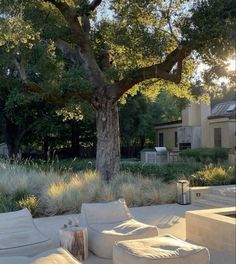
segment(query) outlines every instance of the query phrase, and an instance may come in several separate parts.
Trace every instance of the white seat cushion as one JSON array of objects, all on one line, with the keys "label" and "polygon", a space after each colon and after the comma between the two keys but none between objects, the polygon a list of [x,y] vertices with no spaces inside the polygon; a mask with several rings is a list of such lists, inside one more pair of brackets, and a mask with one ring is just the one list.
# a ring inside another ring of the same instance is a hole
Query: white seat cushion
[{"label": "white seat cushion", "polygon": [[133,264],[189,264],[209,264],[209,259],[210,259],[208,250],[204,247],[197,246],[184,241],[178,239],[170,235],[165,235],[167,236],[162,236],[144,239],[123,241],[115,244],[113,250],[113,264],[122,264],[126,263]]},{"label": "white seat cushion", "polygon": [[31,258],[29,257],[20,256],[4,257],[0,257],[0,264],[79,264],[80,262],[75,259],[71,254],[62,248],[57,248],[59,249],[50,250]]},{"label": "white seat cushion", "polygon": [[133,219],[131,219],[126,221],[114,223],[93,224],[88,227],[89,249],[96,255],[103,258],[111,259],[112,257],[113,245],[118,241],[129,240],[134,239],[145,238],[159,235],[158,234],[157,227],[144,224]]},{"label": "white seat cushion", "polygon": [[26,256],[32,256],[54,247],[52,241],[46,237],[38,230],[34,224],[32,217],[30,213],[27,209],[23,209],[15,212],[4,213],[0,214],[0,256],[15,256],[19,255]]}]

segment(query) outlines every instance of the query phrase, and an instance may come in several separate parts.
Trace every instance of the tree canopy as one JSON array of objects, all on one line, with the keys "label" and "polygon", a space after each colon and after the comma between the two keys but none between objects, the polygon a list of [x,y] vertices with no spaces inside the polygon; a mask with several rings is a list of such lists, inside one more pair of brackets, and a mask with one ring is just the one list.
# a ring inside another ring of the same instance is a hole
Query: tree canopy
[{"label": "tree canopy", "polygon": [[[66,107],[71,104],[78,104],[77,109],[83,106],[82,101],[88,102],[94,109],[96,113],[97,129],[97,161],[96,168],[108,181],[119,168],[119,137],[117,101],[124,100],[127,94],[133,94],[138,90],[151,97],[162,88],[177,96],[191,98],[191,89],[197,64],[201,61],[212,66],[208,76],[208,81],[229,74],[225,69],[226,64],[225,60],[235,53],[235,14],[236,4],[234,0],[204,0],[200,1],[176,0],[137,0],[133,1],[121,0],[106,1],[105,8],[102,0],[31,0],[27,1],[15,0],[0,0],[0,6],[0,41],[1,51],[8,57],[5,61],[5,73],[2,73],[2,79],[7,77],[12,64],[17,73],[17,81],[21,83],[23,90],[37,95],[42,99],[61,107]],[[106,15],[101,16],[101,12]]]}]

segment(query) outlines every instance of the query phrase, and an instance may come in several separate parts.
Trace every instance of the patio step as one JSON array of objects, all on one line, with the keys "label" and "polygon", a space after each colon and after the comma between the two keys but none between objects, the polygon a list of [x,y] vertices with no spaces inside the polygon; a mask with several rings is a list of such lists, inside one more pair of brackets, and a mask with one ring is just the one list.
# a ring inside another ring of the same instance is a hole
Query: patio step
[{"label": "patio step", "polygon": [[221,203],[230,205],[231,206],[235,206],[236,202],[236,197],[234,196],[224,195],[220,195],[213,193],[208,193],[210,194],[205,194],[203,195],[203,199],[211,201],[215,201],[216,203],[216,201]]},{"label": "patio step", "polygon": [[228,193],[221,189],[212,189],[211,192],[211,194],[220,195],[222,197],[228,197],[236,199],[236,193]]},{"label": "patio step", "polygon": [[220,201],[215,201],[204,199],[199,199],[195,201],[194,201],[193,205],[205,208],[216,208],[227,207],[234,206],[229,204],[228,204],[221,201],[219,202]]}]

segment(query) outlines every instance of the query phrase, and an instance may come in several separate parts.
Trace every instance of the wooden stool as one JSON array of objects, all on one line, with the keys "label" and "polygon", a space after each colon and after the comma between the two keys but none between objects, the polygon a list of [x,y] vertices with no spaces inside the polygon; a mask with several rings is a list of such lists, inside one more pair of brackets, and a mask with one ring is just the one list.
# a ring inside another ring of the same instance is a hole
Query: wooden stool
[{"label": "wooden stool", "polygon": [[59,230],[60,240],[60,242],[61,246],[68,250],[74,257],[80,261],[81,261],[85,260],[88,256],[88,241],[87,228],[81,227],[76,227],[73,226],[69,227],[63,228]]}]

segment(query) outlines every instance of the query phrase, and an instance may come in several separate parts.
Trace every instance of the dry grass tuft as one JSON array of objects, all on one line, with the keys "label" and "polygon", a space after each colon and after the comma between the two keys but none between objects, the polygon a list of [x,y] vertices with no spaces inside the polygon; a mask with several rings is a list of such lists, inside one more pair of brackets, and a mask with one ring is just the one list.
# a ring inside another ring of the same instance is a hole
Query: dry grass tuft
[{"label": "dry grass tuft", "polygon": [[59,175],[52,171],[46,172],[30,169],[23,166],[15,165],[0,161],[0,192],[14,197],[14,193],[25,192],[27,198],[20,201],[20,206],[26,206],[40,214],[47,215],[52,215],[68,213],[76,213],[80,211],[81,204],[84,202],[109,201],[115,200],[119,198],[124,198],[129,206],[142,206],[170,202],[176,201],[176,192],[175,183],[171,184],[164,183],[157,179],[143,177],[140,175],[135,175],[128,173],[119,173],[109,184],[103,183],[99,174],[94,171],[87,171],[75,174],[61,174]]}]

